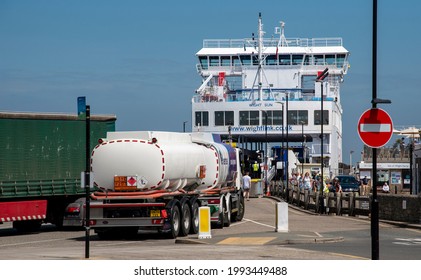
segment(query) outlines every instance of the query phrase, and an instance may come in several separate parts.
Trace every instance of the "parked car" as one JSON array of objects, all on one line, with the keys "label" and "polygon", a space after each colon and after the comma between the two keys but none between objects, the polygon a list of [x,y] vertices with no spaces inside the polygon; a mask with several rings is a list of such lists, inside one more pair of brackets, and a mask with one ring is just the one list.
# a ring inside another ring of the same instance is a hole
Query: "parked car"
[{"label": "parked car", "polygon": [[337,178],[339,181],[343,192],[358,192],[359,190],[359,183],[355,177],[351,175],[339,175],[334,178]]}]

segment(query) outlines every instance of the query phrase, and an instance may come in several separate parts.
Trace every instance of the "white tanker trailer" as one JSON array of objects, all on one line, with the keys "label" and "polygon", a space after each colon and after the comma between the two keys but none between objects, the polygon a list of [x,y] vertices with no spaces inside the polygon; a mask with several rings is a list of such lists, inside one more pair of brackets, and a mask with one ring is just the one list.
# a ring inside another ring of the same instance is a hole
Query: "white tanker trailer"
[{"label": "white tanker trailer", "polygon": [[137,233],[138,229],[156,229],[160,232],[168,234],[172,238],[198,232],[198,207],[203,206],[211,206],[211,219],[218,227],[229,226],[231,222],[241,220],[244,214],[244,199],[241,186],[241,174],[239,150],[221,142],[219,135],[204,133],[185,133],[145,131],[136,132],[109,132],[106,139],[100,139],[91,156],[91,169],[97,191],[92,194],[90,206],[90,218],[91,226],[100,237],[107,237],[118,232],[129,233]]}]

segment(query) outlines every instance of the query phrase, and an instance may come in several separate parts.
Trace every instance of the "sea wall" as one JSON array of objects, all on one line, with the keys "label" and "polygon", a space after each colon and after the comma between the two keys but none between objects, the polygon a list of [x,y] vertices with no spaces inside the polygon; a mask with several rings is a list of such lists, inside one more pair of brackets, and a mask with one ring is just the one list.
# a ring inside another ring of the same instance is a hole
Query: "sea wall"
[{"label": "sea wall", "polygon": [[421,223],[421,196],[410,195],[388,194],[378,194],[379,208],[379,219],[398,221],[413,223]]}]

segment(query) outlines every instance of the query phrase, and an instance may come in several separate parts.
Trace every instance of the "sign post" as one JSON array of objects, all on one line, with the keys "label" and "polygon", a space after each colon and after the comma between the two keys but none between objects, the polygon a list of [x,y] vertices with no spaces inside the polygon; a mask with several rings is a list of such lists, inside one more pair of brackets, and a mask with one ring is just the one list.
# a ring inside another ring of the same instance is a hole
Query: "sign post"
[{"label": "sign post", "polygon": [[86,104],[86,117],[85,121],[86,135],[85,134],[86,139],[85,146],[86,157],[85,180],[85,185],[86,207],[85,212],[86,210],[85,225],[85,258],[89,258],[90,246],[90,151],[90,106]]}]

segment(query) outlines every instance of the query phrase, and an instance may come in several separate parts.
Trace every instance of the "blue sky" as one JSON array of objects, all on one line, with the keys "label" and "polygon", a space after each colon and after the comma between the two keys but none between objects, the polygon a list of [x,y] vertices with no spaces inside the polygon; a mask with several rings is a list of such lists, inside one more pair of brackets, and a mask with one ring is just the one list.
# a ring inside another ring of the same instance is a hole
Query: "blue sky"
[{"label": "blue sky", "polygon": [[[357,132],[357,123],[362,112],[371,107],[372,0],[339,1],[335,0],[315,1],[309,0],[217,1],[118,1],[96,0],[89,1],[31,0],[12,1],[2,0],[0,6],[0,111],[24,111],[77,113],[77,96],[85,96],[93,114],[117,114],[117,130],[158,130],[181,131],[185,120],[191,126],[191,97],[202,82],[195,69],[196,59],[195,54],[201,47],[203,39],[245,38],[256,32],[258,13],[261,11],[266,35],[270,37],[281,20],[286,22],[286,37],[342,37],[346,48],[351,52],[350,62],[351,66],[342,86],[343,124],[343,159],[347,163],[350,150],[361,151],[363,146]],[[392,99],[392,104],[378,106],[388,111],[392,118],[395,126],[421,126],[420,101],[421,88],[419,48],[421,39],[419,35],[421,1],[386,1],[378,0],[378,98]]]}]

